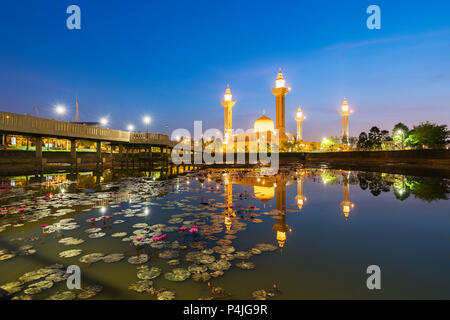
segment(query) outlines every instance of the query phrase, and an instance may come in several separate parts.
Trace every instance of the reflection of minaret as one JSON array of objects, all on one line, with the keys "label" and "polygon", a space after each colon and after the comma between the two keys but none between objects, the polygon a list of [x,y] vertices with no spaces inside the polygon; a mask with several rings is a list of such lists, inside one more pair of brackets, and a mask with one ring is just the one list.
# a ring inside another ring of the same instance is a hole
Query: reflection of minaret
[{"label": "reflection of minaret", "polygon": [[235,104],[237,102],[232,101],[232,95],[228,84],[227,87],[226,91],[224,95],[224,101],[221,102],[224,108],[224,134],[226,139],[230,137],[231,137],[232,131],[232,108]]},{"label": "reflection of minaret", "polygon": [[291,229],[286,223],[286,181],[283,179],[279,179],[276,186],[276,190],[277,208],[279,212],[279,217],[278,215],[277,223],[273,226],[272,230],[277,231],[276,239],[277,239],[280,248],[283,248],[286,240],[286,232],[291,231]]},{"label": "reflection of minaret", "polygon": [[299,210],[300,212],[304,203],[307,199],[303,194],[303,176],[301,175],[297,180],[297,203]]},{"label": "reflection of minaret", "polygon": [[342,134],[343,138],[348,138],[349,136],[349,129],[348,118],[353,112],[354,111],[350,110],[346,99],[345,98],[343,104],[339,113],[340,113],[342,117]]},{"label": "reflection of minaret", "polygon": [[227,231],[230,231],[232,223],[231,219],[234,215],[232,205],[233,207],[233,192],[232,183],[226,177],[225,182],[225,204],[227,208],[225,216],[225,220],[224,223],[226,227]]},{"label": "reflection of minaret", "polygon": [[343,201],[341,204],[341,205],[345,218],[348,219],[351,210],[354,206],[354,205],[351,201],[350,203],[349,194],[349,188],[348,175],[344,175],[343,178]]},{"label": "reflection of minaret", "polygon": [[295,120],[297,121],[297,140],[299,141],[303,141],[302,128],[302,124],[303,122],[306,118],[303,113],[300,107],[299,107],[297,112]]},{"label": "reflection of minaret", "polygon": [[276,82],[276,88],[272,89],[272,93],[276,96],[276,129],[278,129],[280,142],[287,139],[285,131],[285,98],[286,94],[291,90],[285,87],[285,81],[282,74],[281,70],[280,70],[277,77]]}]

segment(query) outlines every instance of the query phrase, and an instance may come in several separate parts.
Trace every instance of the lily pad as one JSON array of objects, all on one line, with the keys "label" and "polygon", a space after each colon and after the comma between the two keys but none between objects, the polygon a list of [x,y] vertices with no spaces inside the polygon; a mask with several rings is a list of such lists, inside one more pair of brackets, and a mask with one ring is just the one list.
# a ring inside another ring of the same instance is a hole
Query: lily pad
[{"label": "lily pad", "polygon": [[135,291],[139,293],[148,292],[152,292],[152,290],[153,282],[148,280],[141,280],[143,281],[138,281],[133,283],[129,285],[128,289]]},{"label": "lily pad", "polygon": [[227,270],[231,267],[231,263],[226,260],[222,259],[219,260],[214,262],[208,265],[209,269],[213,270],[214,271],[220,271]]},{"label": "lily pad", "polygon": [[261,290],[254,291],[252,294],[253,299],[258,300],[267,300],[268,297],[270,297],[274,296],[274,294],[269,292],[264,291],[266,290],[261,289]]},{"label": "lily pad", "polygon": [[277,247],[271,244],[267,244],[261,243],[262,244],[257,244],[256,247],[258,249],[262,251],[262,252],[269,251],[273,251],[277,250]]},{"label": "lily pad", "polygon": [[106,256],[103,257],[103,261],[107,263],[111,263],[116,262],[121,260],[125,257],[124,254],[120,253],[113,253],[115,254],[110,254]]},{"label": "lily pad", "polygon": [[53,286],[53,282],[51,281],[44,280],[32,284],[26,289],[24,291],[25,294],[32,295],[39,293],[44,290],[47,289],[51,288]]},{"label": "lily pad", "polygon": [[129,263],[134,264],[141,264],[147,262],[149,258],[148,255],[144,254],[140,254],[139,256],[134,256],[129,258],[128,261]]},{"label": "lily pad", "polygon": [[194,273],[192,276],[193,280],[196,281],[207,282],[211,277],[209,273],[205,272],[201,273]]},{"label": "lily pad", "polygon": [[148,280],[153,279],[157,277],[161,274],[162,270],[161,268],[157,267],[154,266],[149,269],[148,268],[144,268],[140,269],[137,273],[137,277],[140,279],[144,280]]},{"label": "lily pad", "polygon": [[59,257],[64,258],[69,258],[77,256],[81,254],[82,252],[82,250],[80,249],[72,249],[74,250],[69,250],[63,251],[59,253]]},{"label": "lily pad", "polygon": [[104,258],[104,254],[100,253],[90,253],[92,254],[85,255],[80,258],[79,261],[83,263],[94,263],[103,259]]},{"label": "lily pad", "polygon": [[243,262],[236,263],[236,266],[242,269],[246,270],[250,270],[255,268],[255,264],[251,262],[247,261],[241,261]]},{"label": "lily pad", "polygon": [[67,238],[60,239],[58,242],[65,245],[78,245],[84,242],[84,240],[83,239],[79,239],[71,237],[67,237]]},{"label": "lily pad", "polygon": [[242,259],[246,260],[250,258],[251,258],[252,254],[250,252],[244,251],[239,251],[235,253],[235,257],[238,259]]},{"label": "lily pad", "polygon": [[74,293],[70,291],[66,291],[62,292],[59,292],[53,295],[46,299],[49,300],[71,300],[75,299],[76,296],[75,293]]},{"label": "lily pad", "polygon": [[168,280],[171,281],[183,281],[189,278],[191,274],[188,270],[181,268],[176,268],[169,272],[165,273],[164,277]]},{"label": "lily pad", "polygon": [[162,291],[157,294],[157,299],[160,300],[173,300],[175,297],[175,293],[171,291]]},{"label": "lily pad", "polygon": [[166,250],[164,251],[159,253],[159,257],[163,259],[170,259],[177,258],[179,256],[179,252],[174,250]]},{"label": "lily pad", "polygon": [[192,273],[202,273],[207,271],[208,269],[208,267],[204,265],[199,265],[193,264],[195,265],[191,265],[188,267],[188,271]]}]

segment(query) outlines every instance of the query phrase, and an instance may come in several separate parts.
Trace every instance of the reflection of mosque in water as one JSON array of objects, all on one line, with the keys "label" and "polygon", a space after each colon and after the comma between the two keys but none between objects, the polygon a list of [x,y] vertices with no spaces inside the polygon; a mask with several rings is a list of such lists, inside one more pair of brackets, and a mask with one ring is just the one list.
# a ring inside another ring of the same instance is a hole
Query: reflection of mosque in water
[{"label": "reflection of mosque in water", "polygon": [[[312,171],[304,169],[300,169],[293,173],[293,172],[271,176],[249,175],[226,175],[225,180],[225,214],[224,223],[228,232],[231,228],[233,219],[236,215],[233,209],[233,185],[240,185],[253,186],[254,196],[263,203],[263,207],[266,208],[266,203],[275,198],[276,200],[276,210],[271,211],[276,215],[276,222],[272,229],[276,234],[276,239],[280,248],[284,247],[287,237],[287,233],[292,231],[291,227],[287,224],[287,213],[293,210],[286,210],[286,186],[296,184],[297,186],[297,192],[295,197],[295,201],[299,212],[301,212],[308,198],[304,194],[303,186],[305,178],[316,175]],[[349,173],[345,172],[342,175],[343,201],[340,205],[346,221],[349,217],[350,212],[354,205],[350,200],[349,181],[348,177]]]}]

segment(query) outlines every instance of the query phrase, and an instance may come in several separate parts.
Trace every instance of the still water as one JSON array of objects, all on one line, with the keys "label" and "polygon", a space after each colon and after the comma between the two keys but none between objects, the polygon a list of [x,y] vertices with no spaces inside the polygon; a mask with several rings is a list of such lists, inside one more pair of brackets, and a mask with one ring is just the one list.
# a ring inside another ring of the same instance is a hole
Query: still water
[{"label": "still water", "polygon": [[[123,176],[108,171],[96,176],[89,173],[74,176],[60,175],[3,178],[0,193],[0,286],[16,299],[255,299],[382,299],[450,298],[450,231],[449,180],[365,172],[330,170],[319,168],[285,167],[275,176],[265,176],[257,169],[212,170],[192,172],[164,181],[156,171]],[[65,271],[69,265],[78,265],[81,271],[81,290],[68,290]],[[381,290],[367,290],[367,268],[370,264],[381,267]]]}]

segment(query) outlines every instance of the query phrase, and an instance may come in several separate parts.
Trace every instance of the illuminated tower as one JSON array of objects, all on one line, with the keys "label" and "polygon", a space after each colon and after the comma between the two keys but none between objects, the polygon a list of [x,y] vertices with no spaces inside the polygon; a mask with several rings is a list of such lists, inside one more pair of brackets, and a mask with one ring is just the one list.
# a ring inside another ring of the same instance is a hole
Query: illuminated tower
[{"label": "illuminated tower", "polygon": [[76,97],[76,111],[75,115],[74,122],[79,122],[79,113],[78,104],[78,100]]},{"label": "illuminated tower", "polygon": [[285,81],[282,74],[281,70],[280,70],[277,77],[276,82],[276,88],[272,89],[272,93],[276,96],[276,129],[278,129],[280,142],[287,139],[285,131],[285,98],[286,94],[291,90],[285,87]]},{"label": "illuminated tower", "polygon": [[303,140],[302,131],[302,124],[303,122],[306,118],[303,113],[300,107],[299,107],[297,112],[295,120],[297,121],[297,139],[298,141],[302,141]]},{"label": "illuminated tower", "polygon": [[227,87],[226,91],[224,95],[224,101],[221,102],[224,108],[224,131],[225,139],[227,139],[231,137],[232,131],[232,109],[236,102],[232,101],[232,95],[228,84]]},{"label": "illuminated tower", "polygon": [[280,248],[283,248],[286,240],[286,232],[291,231],[291,229],[286,223],[286,181],[283,179],[276,184],[276,189],[277,209],[279,212],[279,216],[276,223],[272,228],[272,230],[277,232],[276,237]]},{"label": "illuminated tower", "polygon": [[344,99],[344,101],[341,107],[341,111],[339,113],[341,114],[342,118],[342,125],[343,139],[345,139],[349,137],[349,129],[348,118],[353,112],[354,111],[350,110],[346,99]]},{"label": "illuminated tower", "polygon": [[343,178],[343,201],[341,204],[342,210],[347,221],[351,210],[354,206],[354,205],[351,201],[350,203],[349,194],[349,188],[348,175],[344,175]]},{"label": "illuminated tower", "polygon": [[297,180],[297,203],[299,210],[300,212],[304,203],[307,199],[303,194],[303,172],[300,173],[300,175]]}]

